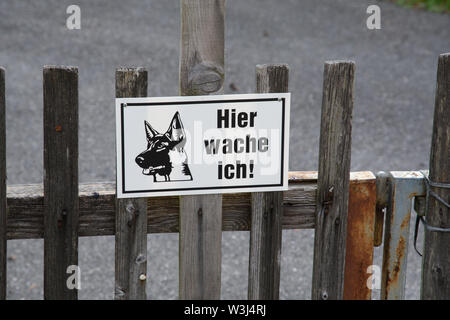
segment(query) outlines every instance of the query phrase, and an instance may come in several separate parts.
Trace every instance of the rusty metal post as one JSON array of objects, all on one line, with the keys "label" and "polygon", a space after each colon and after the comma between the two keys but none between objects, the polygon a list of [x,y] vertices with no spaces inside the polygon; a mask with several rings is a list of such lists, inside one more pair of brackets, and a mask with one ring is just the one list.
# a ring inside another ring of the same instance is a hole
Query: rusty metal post
[{"label": "rusty metal post", "polygon": [[390,198],[388,205],[386,214],[383,259],[381,297],[382,300],[393,300],[404,299],[406,277],[408,246],[410,218],[411,216],[412,198],[416,196],[421,196],[425,194],[424,178],[421,172],[417,171],[394,171],[390,172],[389,179],[391,185]]},{"label": "rusty metal post", "polygon": [[350,172],[349,200],[346,249],[344,286],[344,300],[371,300],[371,290],[367,285],[367,281],[368,277],[367,270],[373,263],[373,251],[376,197],[376,176],[371,172]]}]

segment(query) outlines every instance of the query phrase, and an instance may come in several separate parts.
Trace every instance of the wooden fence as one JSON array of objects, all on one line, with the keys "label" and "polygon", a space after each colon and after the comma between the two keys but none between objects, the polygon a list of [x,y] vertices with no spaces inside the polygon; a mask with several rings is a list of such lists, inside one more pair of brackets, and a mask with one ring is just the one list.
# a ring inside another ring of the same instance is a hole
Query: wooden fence
[{"label": "wooden fence", "polygon": [[[8,239],[44,239],[44,299],[77,299],[77,289],[67,289],[67,266],[78,265],[78,237],[115,235],[115,299],[146,299],[147,233],[179,233],[179,299],[219,299],[221,284],[221,247],[222,231],[250,231],[248,299],[279,299],[281,242],[283,229],[315,228],[312,299],[371,299],[371,290],[367,285],[367,268],[373,264],[373,247],[380,245],[384,222],[383,209],[392,205],[393,183],[396,176],[376,177],[372,172],[350,172],[351,136],[355,64],[347,61],[325,62],[320,137],[318,172],[289,172],[289,191],[281,192],[249,193],[130,199],[115,199],[115,183],[78,184],[78,69],[74,67],[45,67],[43,72],[44,108],[44,185],[26,185],[6,186],[5,107],[5,71],[0,69],[0,298],[6,299],[6,243]],[[180,95],[218,94],[223,92],[224,74],[224,29],[225,15],[224,0],[181,0],[181,21]],[[449,183],[450,63],[450,54],[439,57],[435,116],[430,167],[430,180],[442,183]],[[422,298],[449,299],[449,233],[426,231]],[[148,74],[144,68],[121,68],[116,71],[116,97],[147,97]],[[259,65],[256,69],[256,92],[288,92],[289,67],[282,65]],[[444,229],[449,227],[450,220],[447,206],[429,197],[425,210],[428,223]],[[389,272],[389,262],[396,257],[386,257],[390,247],[385,247],[382,298],[389,298],[390,284],[396,281]],[[385,245],[390,242],[395,225],[391,222],[385,232]],[[444,199],[449,200],[448,190],[443,188],[435,191]],[[386,221],[391,221],[395,211],[388,208]],[[407,266],[397,265],[402,271]]]}]

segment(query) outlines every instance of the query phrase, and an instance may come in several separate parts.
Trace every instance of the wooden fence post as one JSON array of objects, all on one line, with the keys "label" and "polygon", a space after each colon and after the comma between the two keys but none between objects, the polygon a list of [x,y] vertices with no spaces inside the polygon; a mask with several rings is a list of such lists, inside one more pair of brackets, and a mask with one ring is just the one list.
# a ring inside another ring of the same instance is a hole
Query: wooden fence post
[{"label": "wooden fence post", "polygon": [[[260,192],[258,193],[251,193],[252,198],[250,243],[248,289],[248,300],[257,300],[279,299],[280,268],[282,233],[282,219],[283,211],[282,207],[283,197],[283,192]],[[258,65],[256,68],[256,91],[259,93],[279,93],[288,92],[289,67],[283,63],[282,65]]]},{"label": "wooden fence post", "polygon": [[[186,196],[180,197],[180,228],[179,253],[180,257],[179,274],[179,299],[219,299],[221,288],[221,250],[222,228],[222,195],[200,195],[198,196]],[[222,93],[224,80],[224,26],[225,0],[181,0],[181,49],[179,82],[181,95],[202,95]]]},{"label": "wooden fence post", "polygon": [[44,206],[45,210],[44,221],[44,299],[77,299],[77,289],[69,289],[67,281],[68,277],[67,268],[72,265],[78,266],[78,217],[79,213],[78,194],[78,69],[74,67],[55,67],[49,66],[44,68],[43,74],[44,122]]},{"label": "wooden fence post", "polygon": [[[147,259],[147,198],[136,198],[134,199],[123,199],[117,200],[116,209],[115,255],[115,300],[121,300],[133,299],[146,300]],[[116,71],[116,98],[133,97],[147,97],[148,78],[147,71],[142,68],[121,68]]]},{"label": "wooden fence post", "polygon": [[[435,103],[433,131],[430,157],[429,180],[435,183],[450,184],[450,53],[440,55],[438,63],[436,96]],[[421,295],[421,299],[432,300],[440,299],[445,300],[450,300],[450,232],[430,231],[425,229]],[[433,227],[444,228],[450,228],[450,209],[440,202],[433,196],[429,196],[427,203],[426,214],[426,220],[429,225]],[[428,186],[434,192],[446,202],[450,203],[450,188]]]},{"label": "wooden fence post", "polygon": [[353,62],[325,62],[323,93],[320,138],[316,223],[314,251],[312,291],[312,299],[343,299],[346,242],[347,234],[347,224],[350,168],[351,146],[351,122],[354,97],[353,96],[355,66]]},{"label": "wooden fence post", "polygon": [[6,107],[5,98],[5,70],[0,67],[0,300],[6,299],[7,261],[7,211],[6,178],[6,126],[5,128],[6,120],[6,113],[5,111]]}]

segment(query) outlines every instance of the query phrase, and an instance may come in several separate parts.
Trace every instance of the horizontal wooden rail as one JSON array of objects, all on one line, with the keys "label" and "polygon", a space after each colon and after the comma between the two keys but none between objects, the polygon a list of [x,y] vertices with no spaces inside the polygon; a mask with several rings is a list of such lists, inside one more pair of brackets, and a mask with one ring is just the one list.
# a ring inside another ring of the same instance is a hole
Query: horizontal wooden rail
[{"label": "horizontal wooden rail", "polygon": [[[30,239],[43,238],[44,228],[43,187],[39,184],[34,185],[20,185],[8,186],[7,191],[8,214],[7,229],[7,239]],[[79,236],[101,236],[114,235],[115,229],[115,183],[95,183],[93,184],[79,184]],[[314,228],[315,220],[317,177],[317,172],[289,172],[289,190],[284,192],[283,199],[284,213],[282,223],[284,229],[297,229]],[[147,233],[177,233],[179,226],[179,196],[171,197],[157,197],[148,199],[148,216]],[[251,207],[251,200],[250,193],[223,194],[223,231],[250,231]],[[366,177],[372,177],[370,172],[351,172],[351,183],[367,183],[372,180]]]}]

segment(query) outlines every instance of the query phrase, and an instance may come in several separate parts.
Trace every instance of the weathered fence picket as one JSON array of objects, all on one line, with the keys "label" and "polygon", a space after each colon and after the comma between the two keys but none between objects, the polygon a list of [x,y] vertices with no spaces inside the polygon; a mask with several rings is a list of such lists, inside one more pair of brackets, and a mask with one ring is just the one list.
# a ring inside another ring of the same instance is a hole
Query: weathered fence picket
[{"label": "weathered fence picket", "polygon": [[318,188],[313,270],[312,291],[312,299],[343,299],[345,254],[347,231],[347,217],[350,171],[352,114],[355,64],[351,62],[326,62],[324,71],[322,110],[319,153]]},{"label": "weathered fence picket", "polygon": [[[248,291],[248,298],[252,300],[260,299],[263,300],[279,298],[280,273],[282,231],[283,201],[283,192],[272,192],[256,193],[252,193],[250,245],[249,262]],[[289,70],[288,65],[258,65],[256,68],[256,91],[259,93],[279,93],[288,92]]]},{"label": "weathered fence picket", "polygon": [[[425,228],[425,233],[422,276],[421,299],[437,299],[450,300],[450,208],[443,203],[438,201],[436,197],[429,195],[428,198],[426,212],[426,221],[430,226],[445,229],[448,231],[431,231]],[[450,53],[440,55],[438,62],[437,79],[433,132],[431,146],[429,176],[430,184],[429,188],[448,204],[450,203],[450,89]],[[438,186],[435,184],[446,184],[446,186]]]},{"label": "weathered fence picket", "polygon": [[[115,300],[138,299],[146,299],[147,257],[147,199],[143,198],[135,199],[123,199],[117,200],[117,206],[115,226]],[[142,68],[121,68],[116,71],[116,98],[133,97],[147,97],[148,78],[147,71]]]},{"label": "weathered fence picket", "polygon": [[5,96],[5,70],[0,67],[0,300],[6,299],[6,289],[7,277],[6,273],[7,267],[7,207],[6,174],[6,124],[5,111],[6,107]]},{"label": "weathered fence picket", "polygon": [[[179,248],[180,252],[179,279],[179,293],[180,299],[220,299],[221,283],[222,195],[217,195],[180,196],[180,227]],[[181,95],[198,95],[219,94],[223,92],[224,74],[224,52],[225,0],[219,0],[207,1],[203,0],[181,0],[181,48],[179,81]]]},{"label": "weathered fence picket", "polygon": [[44,120],[44,207],[45,211],[44,218],[44,299],[77,299],[77,289],[70,289],[67,285],[67,268],[72,265],[78,266],[78,218],[79,214],[78,191],[78,69],[74,67],[49,67],[44,68],[43,74]]}]

